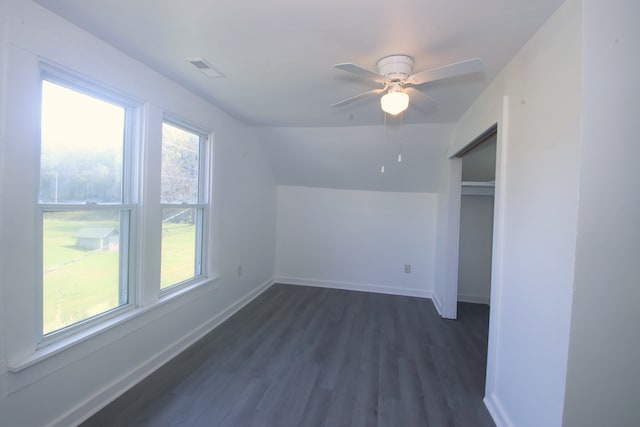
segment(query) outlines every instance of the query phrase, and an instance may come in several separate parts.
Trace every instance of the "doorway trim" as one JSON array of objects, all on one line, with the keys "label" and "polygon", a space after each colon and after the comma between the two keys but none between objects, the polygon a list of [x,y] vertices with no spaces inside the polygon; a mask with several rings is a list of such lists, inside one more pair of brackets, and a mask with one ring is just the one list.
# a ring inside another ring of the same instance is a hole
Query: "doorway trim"
[{"label": "doorway trim", "polygon": [[[452,319],[457,319],[458,287],[459,247],[460,230],[462,169],[462,156],[469,152],[485,141],[491,136],[498,133],[498,124],[494,123],[468,143],[448,158],[448,173],[447,180],[448,184],[447,203],[448,210],[446,226],[447,244],[445,271],[444,279],[445,283],[440,314],[443,318]],[[497,178],[499,142],[497,136],[496,141],[496,182]],[[495,204],[494,206],[494,227],[495,225]],[[493,254],[492,256],[492,275],[493,273]],[[495,231],[493,236],[495,240]]]},{"label": "doorway trim", "polygon": [[507,421],[502,416],[505,412],[496,398],[495,393],[496,385],[497,349],[500,336],[500,315],[502,311],[502,289],[504,265],[504,245],[506,206],[507,195],[506,193],[509,128],[509,96],[502,96],[502,107],[498,121],[497,133],[494,211],[492,261],[491,271],[492,276],[491,281],[489,332],[487,354],[487,362],[484,403],[496,423],[507,425]]},{"label": "doorway trim", "polygon": [[447,178],[448,189],[446,196],[446,217],[445,222],[446,232],[444,274],[444,286],[442,295],[442,299],[439,312],[442,317],[446,319],[457,319],[457,311],[458,264],[459,242],[459,231],[461,196],[461,185],[462,159],[454,155],[447,160]]},{"label": "doorway trim", "polygon": [[509,96],[503,96],[501,107],[493,124],[487,123],[488,127],[469,143],[449,157],[448,165],[449,171],[449,184],[447,196],[448,202],[446,241],[446,257],[445,264],[446,272],[441,313],[441,317],[455,319],[457,312],[457,273],[459,246],[459,232],[461,185],[461,159],[458,157],[479,143],[479,139],[492,130],[497,131],[496,146],[496,161],[491,276],[489,329],[484,403],[497,425],[509,425],[503,416],[505,412],[496,398],[497,352],[501,333],[502,291],[504,264],[504,243],[506,210],[507,168],[509,129]]},{"label": "doorway trim", "polygon": [[491,275],[489,331],[487,354],[487,362],[484,403],[497,425],[509,425],[502,415],[504,411],[495,395],[497,367],[497,351],[501,330],[500,320],[502,297],[505,222],[507,169],[509,116],[509,96],[503,96],[501,107],[492,125],[489,121],[484,131],[462,148],[449,157],[447,164],[448,170],[448,189],[445,195],[448,206],[445,232],[444,287],[439,311],[442,318],[455,319],[457,315],[457,301],[460,205],[461,197],[461,160],[458,156],[464,153],[479,143],[479,139],[493,129],[497,132],[496,145],[496,164]]}]

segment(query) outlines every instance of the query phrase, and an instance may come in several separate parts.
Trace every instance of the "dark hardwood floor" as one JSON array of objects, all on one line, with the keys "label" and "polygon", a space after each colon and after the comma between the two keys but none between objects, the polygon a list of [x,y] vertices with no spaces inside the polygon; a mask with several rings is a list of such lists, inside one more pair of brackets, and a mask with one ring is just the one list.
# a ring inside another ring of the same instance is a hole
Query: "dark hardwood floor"
[{"label": "dark hardwood floor", "polygon": [[488,322],[488,306],[460,303],[458,321],[443,320],[437,314],[430,300],[398,296],[276,284],[212,332],[85,422],[84,426],[441,426],[494,426],[483,402]]}]

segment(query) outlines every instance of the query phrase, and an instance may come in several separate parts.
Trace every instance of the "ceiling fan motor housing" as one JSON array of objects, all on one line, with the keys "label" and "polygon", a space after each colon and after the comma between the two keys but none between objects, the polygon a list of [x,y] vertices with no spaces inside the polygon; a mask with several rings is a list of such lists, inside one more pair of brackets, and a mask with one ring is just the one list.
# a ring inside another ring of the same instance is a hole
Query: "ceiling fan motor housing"
[{"label": "ceiling fan motor housing", "polygon": [[384,76],[392,80],[405,80],[412,72],[413,67],[415,63],[413,58],[407,55],[390,55],[379,60],[376,65],[379,74]]}]

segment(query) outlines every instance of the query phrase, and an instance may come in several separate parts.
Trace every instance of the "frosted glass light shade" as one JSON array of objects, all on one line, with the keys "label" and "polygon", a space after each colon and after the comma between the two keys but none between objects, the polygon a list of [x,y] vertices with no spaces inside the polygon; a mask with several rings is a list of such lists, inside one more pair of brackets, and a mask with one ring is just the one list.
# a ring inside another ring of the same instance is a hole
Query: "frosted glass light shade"
[{"label": "frosted glass light shade", "polygon": [[409,101],[409,97],[406,93],[398,91],[386,93],[381,99],[381,107],[383,111],[392,115],[396,115],[404,111],[408,108]]}]

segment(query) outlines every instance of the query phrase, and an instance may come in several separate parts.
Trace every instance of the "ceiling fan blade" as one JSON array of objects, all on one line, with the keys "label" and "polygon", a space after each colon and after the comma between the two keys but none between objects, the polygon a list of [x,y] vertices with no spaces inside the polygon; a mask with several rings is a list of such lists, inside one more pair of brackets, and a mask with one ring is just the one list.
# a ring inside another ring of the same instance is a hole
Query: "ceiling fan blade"
[{"label": "ceiling fan blade", "polygon": [[371,80],[384,84],[386,80],[386,77],[352,63],[342,63],[334,65],[334,67],[341,70],[349,72],[363,78]]},{"label": "ceiling fan blade", "polygon": [[414,108],[426,113],[434,112],[438,109],[439,103],[432,98],[415,88],[407,88],[404,90],[409,94],[410,100],[410,108]]},{"label": "ceiling fan blade", "polygon": [[479,57],[470,59],[424,71],[413,74],[408,79],[407,84],[414,85],[419,85],[438,80],[450,78],[467,74],[482,72],[484,69],[484,63]]},{"label": "ceiling fan blade", "polygon": [[338,102],[332,105],[332,107],[340,107],[351,103],[371,95],[383,93],[382,92],[386,89],[382,88],[380,89],[376,89],[356,95]]}]

